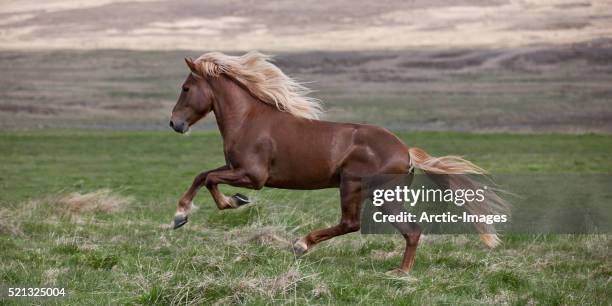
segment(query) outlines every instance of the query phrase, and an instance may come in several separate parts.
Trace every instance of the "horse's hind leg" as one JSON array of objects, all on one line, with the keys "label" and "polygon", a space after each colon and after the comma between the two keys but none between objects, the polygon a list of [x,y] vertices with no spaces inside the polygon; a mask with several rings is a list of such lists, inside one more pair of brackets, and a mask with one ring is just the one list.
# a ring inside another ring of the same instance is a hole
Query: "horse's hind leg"
[{"label": "horse's hind leg", "polygon": [[408,273],[412,268],[414,264],[416,255],[416,251],[420,237],[421,231],[418,225],[414,224],[417,227],[410,233],[402,234],[406,241],[406,245],[403,258],[402,263],[399,269],[403,272]]},{"label": "horse's hind leg", "polygon": [[[415,223],[408,223],[401,222],[392,224],[401,234],[405,238],[406,244],[403,259],[400,268],[389,272],[396,274],[404,274],[409,272],[412,268],[414,264],[416,255],[416,251],[421,233],[421,229],[419,225]],[[405,211],[402,203],[388,203],[379,207],[385,215],[398,215]]]},{"label": "horse's hind leg", "polygon": [[314,245],[322,241],[344,234],[360,230],[361,182],[358,178],[355,180],[343,180],[340,186],[341,204],[341,220],[337,225],[324,229],[314,231],[302,238],[296,241],[293,246],[293,250],[297,255],[301,255]]}]

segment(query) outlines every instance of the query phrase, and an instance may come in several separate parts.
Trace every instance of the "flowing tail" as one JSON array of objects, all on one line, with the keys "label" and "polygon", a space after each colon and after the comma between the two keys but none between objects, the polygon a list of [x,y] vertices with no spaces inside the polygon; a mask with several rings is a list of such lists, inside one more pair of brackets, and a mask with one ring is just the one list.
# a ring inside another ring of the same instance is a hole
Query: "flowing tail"
[{"label": "flowing tail", "polygon": [[[419,148],[414,147],[409,149],[410,162],[411,168],[420,169],[437,184],[441,187],[453,190],[460,189],[479,189],[483,188],[485,191],[485,201],[480,203],[472,202],[468,202],[464,206],[469,213],[477,215],[496,214],[509,213],[508,204],[497,194],[500,191],[488,185],[486,189],[484,184],[474,179],[475,176],[488,174],[484,169],[458,156],[453,156],[433,157],[423,150]],[[483,223],[475,223],[476,228],[480,234],[481,239],[488,247],[493,248],[501,243],[494,226]]]}]

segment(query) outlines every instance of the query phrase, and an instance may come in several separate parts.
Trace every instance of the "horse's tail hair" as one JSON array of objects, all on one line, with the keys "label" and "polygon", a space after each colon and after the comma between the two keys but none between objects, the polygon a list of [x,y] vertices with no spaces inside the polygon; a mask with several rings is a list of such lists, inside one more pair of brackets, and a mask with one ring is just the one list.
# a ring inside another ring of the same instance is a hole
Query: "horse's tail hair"
[{"label": "horse's tail hair", "polygon": [[[423,150],[419,148],[414,147],[409,149],[409,153],[411,170],[415,168],[421,170],[437,184],[441,187],[453,190],[462,189],[481,189],[485,190],[485,200],[479,203],[474,201],[465,203],[464,207],[469,213],[477,215],[486,214],[499,214],[508,212],[508,204],[497,194],[501,191],[486,185],[474,179],[474,175],[487,175],[486,170],[463,158],[458,156],[453,156],[433,157]],[[493,248],[501,243],[494,226],[483,223],[475,223],[476,228],[480,234],[481,239],[488,247]]]}]

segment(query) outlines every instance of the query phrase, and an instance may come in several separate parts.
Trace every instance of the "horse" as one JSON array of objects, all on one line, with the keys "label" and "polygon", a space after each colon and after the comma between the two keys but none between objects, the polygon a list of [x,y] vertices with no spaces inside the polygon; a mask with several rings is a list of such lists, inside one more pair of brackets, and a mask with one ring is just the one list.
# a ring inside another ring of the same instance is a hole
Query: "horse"
[{"label": "horse", "polygon": [[[433,157],[420,148],[409,147],[387,129],[371,125],[331,122],[317,119],[322,112],[321,101],[308,97],[309,89],[284,73],[272,62],[270,57],[254,50],[241,56],[232,56],[217,52],[206,53],[196,59],[185,58],[189,72],[181,88],[181,93],[172,111],[169,126],[179,133],[185,133],[209,112],[213,112],[223,141],[224,165],[200,173],[179,200],[174,219],[174,229],[179,228],[187,223],[195,195],[202,186],[206,187],[218,209],[235,209],[250,202],[247,197],[238,193],[229,197],[219,190],[220,184],[259,190],[265,187],[300,190],[339,188],[341,217],[337,225],[311,232],[294,242],[291,250],[299,257],[322,241],[360,230],[361,194],[364,187],[363,178],[375,175],[393,174],[412,175],[417,168],[430,175],[485,174],[483,169],[458,156]],[[416,250],[422,231],[418,224],[395,224],[405,240],[405,251],[398,272],[408,273],[414,265]],[[481,240],[492,249],[501,242],[494,231],[481,230]]]}]

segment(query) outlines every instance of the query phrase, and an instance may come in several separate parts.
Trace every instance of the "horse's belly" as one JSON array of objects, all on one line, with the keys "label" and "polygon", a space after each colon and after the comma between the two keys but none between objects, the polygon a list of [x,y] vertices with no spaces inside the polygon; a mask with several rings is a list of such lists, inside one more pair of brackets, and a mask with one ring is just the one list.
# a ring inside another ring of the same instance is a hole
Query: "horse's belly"
[{"label": "horse's belly", "polygon": [[354,129],[352,125],[314,121],[305,121],[303,125],[293,129],[283,129],[275,130],[274,146],[276,154],[269,168],[269,178],[265,186],[280,188],[293,189],[319,189],[335,187],[339,186],[339,168],[344,157],[350,149],[353,140],[352,135]]},{"label": "horse's belly", "polygon": [[269,187],[289,189],[304,189],[302,190],[319,189],[337,187],[339,183],[339,178],[332,169],[323,165],[318,165],[299,163],[291,167],[272,167],[270,170],[269,177],[265,185]]},{"label": "horse's belly", "polygon": [[313,181],[305,182],[307,181],[289,180],[281,180],[269,179],[264,186],[268,187],[284,189],[305,190],[321,189],[338,187],[338,182],[333,180],[319,181]]}]

